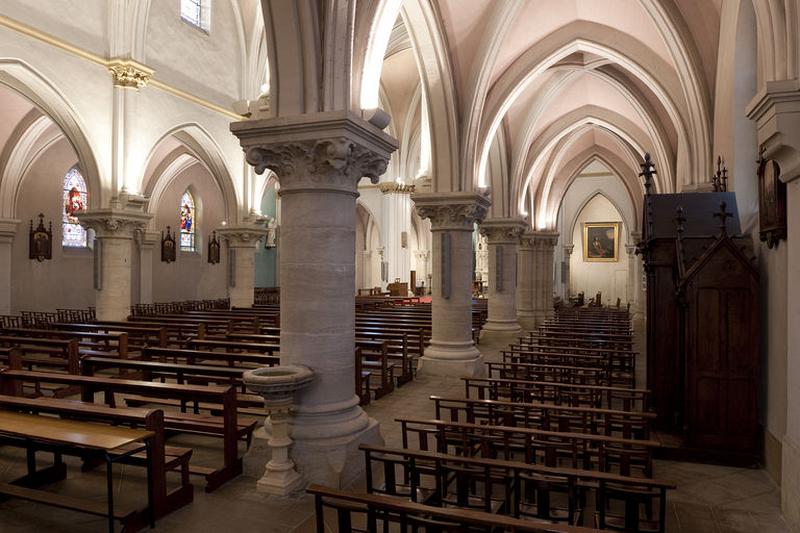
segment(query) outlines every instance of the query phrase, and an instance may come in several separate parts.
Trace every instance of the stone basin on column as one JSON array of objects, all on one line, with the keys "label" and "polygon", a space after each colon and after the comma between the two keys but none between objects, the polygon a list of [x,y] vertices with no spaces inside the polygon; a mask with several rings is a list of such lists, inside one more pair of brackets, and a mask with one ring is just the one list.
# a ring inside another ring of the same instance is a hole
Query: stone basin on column
[{"label": "stone basin on column", "polygon": [[314,371],[310,368],[301,364],[258,368],[244,372],[243,379],[247,389],[263,397],[270,419],[272,432],[268,443],[272,451],[272,456],[266,467],[265,475],[257,482],[258,489],[271,495],[286,496],[303,487],[303,478],[295,469],[294,463],[289,457],[289,448],[293,441],[289,436],[288,421],[289,414],[296,393],[308,386],[314,380]]}]

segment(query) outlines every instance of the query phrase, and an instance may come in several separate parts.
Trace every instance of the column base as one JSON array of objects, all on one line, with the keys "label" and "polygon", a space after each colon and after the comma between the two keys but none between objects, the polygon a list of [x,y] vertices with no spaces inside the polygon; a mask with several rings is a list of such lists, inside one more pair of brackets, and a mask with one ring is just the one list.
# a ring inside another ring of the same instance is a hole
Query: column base
[{"label": "column base", "polygon": [[784,436],[782,448],[782,464],[781,487],[782,512],[784,517],[792,532],[800,532],[800,443],[796,443],[789,436]]},{"label": "column base", "polygon": [[520,323],[515,319],[509,320],[495,319],[489,318],[482,328],[482,332],[492,332],[515,333],[519,333],[521,330]]},{"label": "column base", "polygon": [[518,313],[518,322],[524,331],[530,331],[536,328],[535,316],[532,314],[528,314]]},{"label": "column base", "polygon": [[313,483],[332,487],[341,488],[350,486],[362,479],[365,471],[364,457],[358,448],[362,444],[369,444],[379,446],[384,445],[384,440],[380,433],[380,425],[374,418],[368,418],[368,423],[365,428],[353,434],[329,439],[323,438],[316,439],[295,437],[291,455],[306,485]]},{"label": "column base", "polygon": [[420,358],[417,372],[421,375],[459,377],[475,377],[484,376],[486,372],[483,356],[471,341],[467,343],[445,343],[432,341],[429,347],[425,350],[424,355]]},{"label": "column base", "polygon": [[267,464],[265,475],[257,481],[257,491],[263,493],[275,496],[288,496],[304,488],[305,485],[303,477],[295,470],[293,463],[275,466],[271,462]]}]

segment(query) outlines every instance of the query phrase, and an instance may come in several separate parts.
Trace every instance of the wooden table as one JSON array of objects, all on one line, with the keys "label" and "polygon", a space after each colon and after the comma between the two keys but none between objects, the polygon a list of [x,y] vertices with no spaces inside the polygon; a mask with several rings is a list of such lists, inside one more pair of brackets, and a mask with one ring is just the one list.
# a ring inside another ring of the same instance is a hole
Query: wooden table
[{"label": "wooden table", "polygon": [[[150,526],[154,527],[153,508],[152,459],[150,451],[150,443],[154,433],[150,431],[124,428],[0,410],[0,437],[3,443],[25,448],[27,452],[28,475],[33,478],[36,473],[35,454],[37,450],[53,451],[56,463],[61,463],[61,454],[66,448],[101,455],[105,458],[107,469],[107,509],[94,501],[64,496],[7,483],[0,483],[0,494],[107,517],[109,532],[114,533],[114,514],[112,465],[114,461],[145,451],[147,455],[147,482],[148,502],[147,513]],[[111,454],[122,447],[128,447],[122,452]]]}]

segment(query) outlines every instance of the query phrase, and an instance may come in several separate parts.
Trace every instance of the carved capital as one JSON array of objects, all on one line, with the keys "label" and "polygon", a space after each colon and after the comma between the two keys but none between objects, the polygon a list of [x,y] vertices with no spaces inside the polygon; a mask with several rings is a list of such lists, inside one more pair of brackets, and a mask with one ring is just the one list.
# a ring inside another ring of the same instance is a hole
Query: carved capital
[{"label": "carved capital", "polygon": [[563,248],[564,254],[567,256],[571,256],[572,252],[573,253],[575,246],[573,245],[565,245]]},{"label": "carved capital", "polygon": [[519,218],[497,218],[495,219],[489,219],[482,222],[480,228],[480,233],[486,237],[489,244],[518,244],[527,227],[526,220]]},{"label": "carved capital", "polygon": [[431,220],[432,230],[472,230],[475,222],[480,222],[486,215],[491,204],[485,196],[475,193],[424,193],[412,195],[412,199],[415,203],[417,212],[421,218],[427,218]]},{"label": "carved capital", "polygon": [[559,235],[557,232],[545,231],[536,231],[531,233],[532,237],[533,246],[538,249],[552,253],[558,241]]},{"label": "carved capital", "polygon": [[147,85],[154,72],[154,70],[137,62],[130,60],[119,59],[113,60],[108,64],[108,68],[112,75],[114,85],[122,87],[140,89]]},{"label": "carved capital", "polygon": [[247,225],[239,226],[224,226],[217,229],[217,233],[220,237],[225,239],[230,247],[237,248],[251,248],[256,246],[260,240],[265,238],[268,233],[267,229],[255,226]]},{"label": "carved capital", "polygon": [[0,219],[0,244],[9,244],[13,243],[14,238],[16,234],[16,229],[21,220],[11,219]]},{"label": "carved capital", "polygon": [[387,169],[388,159],[344,137],[323,140],[294,142],[264,147],[252,147],[246,151],[246,159],[259,174],[268,168],[276,173],[280,182],[282,194],[293,189],[302,189],[328,187],[355,193],[358,182],[364,177],[369,177],[374,184]]},{"label": "carved capital", "polygon": [[395,193],[402,193],[409,194],[414,193],[416,188],[415,185],[411,185],[402,183],[392,182],[382,182],[378,183],[378,187],[382,193],[386,194]]},{"label": "carved capital", "polygon": [[282,117],[241,121],[231,125],[231,130],[240,140],[247,162],[253,166],[258,174],[270,169],[276,174],[281,186],[280,195],[310,189],[346,192],[355,195],[357,185],[361,178],[368,177],[374,184],[386,170],[391,153],[398,147],[396,141],[372,124],[350,112],[339,111],[300,115],[293,117]]},{"label": "carved capital", "polygon": [[77,217],[81,225],[88,229],[92,229],[98,239],[132,239],[137,231],[143,231],[152,217],[151,214],[123,209],[108,208],[82,212],[77,213]]}]

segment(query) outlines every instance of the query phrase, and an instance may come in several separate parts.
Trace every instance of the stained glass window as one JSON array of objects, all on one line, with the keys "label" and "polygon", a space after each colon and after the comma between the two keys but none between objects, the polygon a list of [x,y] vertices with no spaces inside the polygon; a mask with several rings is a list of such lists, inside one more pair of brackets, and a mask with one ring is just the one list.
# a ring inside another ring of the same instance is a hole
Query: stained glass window
[{"label": "stained glass window", "polygon": [[195,203],[191,193],[187,190],[182,196],[180,202],[180,251],[195,251]]},{"label": "stained glass window", "polygon": [[63,193],[62,234],[62,246],[67,247],[87,247],[87,232],[85,228],[80,225],[76,215],[77,212],[85,208],[87,204],[87,190],[85,181],[78,167],[74,166],[67,173],[64,177]]},{"label": "stained glass window", "polygon": [[209,27],[209,18],[208,13],[210,0],[181,0],[181,18],[196,27],[205,31],[208,31]]}]

